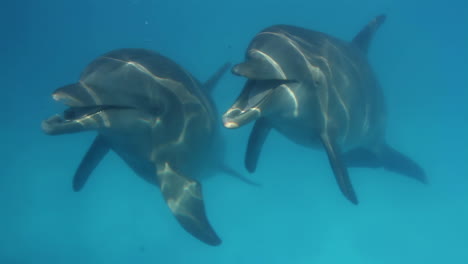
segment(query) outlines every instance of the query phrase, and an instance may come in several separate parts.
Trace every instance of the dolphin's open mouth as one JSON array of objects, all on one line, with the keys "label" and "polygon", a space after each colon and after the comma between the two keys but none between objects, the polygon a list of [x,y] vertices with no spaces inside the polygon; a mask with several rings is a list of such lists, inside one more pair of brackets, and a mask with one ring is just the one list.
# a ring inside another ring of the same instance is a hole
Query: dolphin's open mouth
[{"label": "dolphin's open mouth", "polygon": [[264,85],[257,85],[250,90],[247,99],[246,104],[244,107],[243,111],[246,111],[250,109],[255,108],[258,106],[270,96],[273,91],[274,91],[275,87],[268,87]]},{"label": "dolphin's open mouth", "polygon": [[223,116],[223,123],[226,128],[236,128],[240,126],[256,119],[261,116],[262,106],[268,99],[274,91],[274,87],[268,87],[260,85],[254,85],[251,89],[247,89],[247,91],[243,92],[236,102]]},{"label": "dolphin's open mouth", "polygon": [[89,130],[97,127],[98,120],[94,117],[105,111],[126,109],[131,108],[125,106],[103,105],[97,105],[95,106],[90,106],[70,107],[65,110],[62,115],[58,114],[55,115],[42,122],[42,128],[46,134],[57,134],[72,133],[79,132],[85,130]]},{"label": "dolphin's open mouth", "polygon": [[122,106],[108,105],[97,105],[95,106],[71,107],[70,107],[64,111],[63,115],[64,121],[71,121],[92,117],[92,116],[100,113],[107,110],[118,110],[127,109],[131,107]]},{"label": "dolphin's open mouth", "polygon": [[[69,133],[74,133],[82,131],[96,129],[101,118],[96,118],[97,116],[106,111],[128,109],[134,107],[115,105],[98,105],[94,104],[88,100],[81,98],[79,99],[75,96],[73,96],[68,92],[63,91],[63,89],[58,89],[52,96],[54,100],[62,103],[68,107],[68,108],[64,110],[63,114],[57,114],[47,119],[42,122],[42,128],[45,133],[53,135]],[[85,105],[87,101],[91,105]]]},{"label": "dolphin's open mouth", "polygon": [[270,100],[273,96],[278,88],[279,87],[285,84],[298,82],[294,80],[278,80],[274,79],[272,80],[248,80],[241,94],[238,98],[235,103],[223,116],[223,123],[226,128],[237,128],[245,124],[258,119],[269,106],[267,106]]}]

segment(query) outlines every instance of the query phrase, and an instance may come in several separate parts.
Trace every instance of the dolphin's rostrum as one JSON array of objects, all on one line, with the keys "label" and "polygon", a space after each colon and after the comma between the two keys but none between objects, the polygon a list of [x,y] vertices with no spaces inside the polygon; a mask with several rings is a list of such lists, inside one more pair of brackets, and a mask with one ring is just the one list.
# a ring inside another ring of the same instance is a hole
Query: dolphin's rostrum
[{"label": "dolphin's rostrum", "polygon": [[169,59],[157,53],[142,49],[120,49],[108,53],[96,59],[84,70],[78,83],[59,88],[53,94],[54,99],[63,103],[68,107],[63,116],[57,115],[43,121],[42,128],[48,134],[54,135],[94,130],[98,133],[76,172],[73,184],[75,192],[81,189],[94,169],[110,150],[114,151],[139,175],[147,181],[159,187],[168,206],[181,225],[196,238],[210,245],[218,245],[222,242],[211,226],[206,216],[201,187],[198,180],[220,169],[237,177],[242,177],[222,163],[221,142],[215,107],[208,93],[230,65],[225,65],[208,81],[203,85],[184,69]]},{"label": "dolphin's rostrum", "polygon": [[222,117],[226,128],[237,128],[247,123],[255,121],[248,143],[245,160],[245,165],[250,172],[255,171],[262,146],[271,129],[275,129],[296,143],[311,147],[320,147],[325,149],[338,184],[344,195],[353,203],[357,204],[358,200],[350,181],[347,168],[355,166],[368,167],[381,167],[424,182],[426,178],[424,171],[414,162],[385,143],[386,109],[383,93],[366,56],[373,34],[385,20],[385,15],[377,17],[361,30],[351,42],[346,42],[326,34],[294,26],[278,25],[267,28],[256,35],[249,45],[246,54],[246,61],[233,67],[232,73],[248,78],[244,88],[234,104]]}]

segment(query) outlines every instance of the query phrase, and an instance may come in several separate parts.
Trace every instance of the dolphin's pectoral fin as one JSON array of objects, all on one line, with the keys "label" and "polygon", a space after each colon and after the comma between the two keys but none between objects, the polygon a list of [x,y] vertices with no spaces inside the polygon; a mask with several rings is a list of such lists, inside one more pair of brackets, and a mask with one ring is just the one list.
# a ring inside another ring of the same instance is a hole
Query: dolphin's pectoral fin
[{"label": "dolphin's pectoral fin", "polygon": [[344,154],[343,159],[348,167],[362,167],[377,168],[382,167],[390,171],[396,172],[417,180],[426,184],[427,180],[426,175],[423,169],[417,164],[409,158],[387,145],[384,145],[378,154],[363,148],[354,149]]},{"label": "dolphin's pectoral fin", "polygon": [[164,198],[171,211],[183,228],[195,237],[203,242],[213,246],[221,244],[221,241],[211,226],[206,216],[202,193],[201,186],[198,182],[182,175],[172,169],[168,163],[166,163],[158,167],[157,177],[159,185]]},{"label": "dolphin's pectoral fin", "polygon": [[352,41],[353,44],[360,48],[363,52],[367,53],[372,39],[374,34],[379,27],[383,24],[386,18],[386,15],[380,15],[376,17],[370,22],[356,35]]},{"label": "dolphin's pectoral fin", "polygon": [[261,118],[256,121],[252,130],[250,134],[245,158],[245,165],[248,171],[252,173],[255,172],[260,154],[264,143],[268,135],[272,128],[265,118]]},{"label": "dolphin's pectoral fin", "polygon": [[251,59],[245,62],[235,65],[232,69],[233,74],[245,77],[249,79],[256,80],[286,80],[285,76],[281,69],[277,69],[274,64],[264,59],[258,58],[254,58],[256,59]]},{"label": "dolphin's pectoral fin", "polygon": [[83,187],[91,174],[103,158],[109,151],[110,148],[101,135],[97,135],[92,144],[83,158],[78,168],[75,173],[73,180],[73,191],[80,191]]},{"label": "dolphin's pectoral fin", "polygon": [[327,134],[322,134],[321,139],[322,143],[326,150],[329,160],[331,166],[336,179],[340,189],[346,198],[354,204],[358,204],[358,201],[350,180],[347,169],[342,159],[341,154],[339,148]]},{"label": "dolphin's pectoral fin", "polygon": [[220,170],[223,172],[231,176],[240,180],[241,181],[250,185],[258,187],[262,185],[258,183],[251,180],[247,178],[237,171],[226,165],[222,164],[221,163]]},{"label": "dolphin's pectoral fin", "polygon": [[232,64],[228,62],[221,66],[210,78],[210,79],[205,82],[204,85],[203,85],[208,92],[212,92],[214,88],[220,79],[231,65]]}]

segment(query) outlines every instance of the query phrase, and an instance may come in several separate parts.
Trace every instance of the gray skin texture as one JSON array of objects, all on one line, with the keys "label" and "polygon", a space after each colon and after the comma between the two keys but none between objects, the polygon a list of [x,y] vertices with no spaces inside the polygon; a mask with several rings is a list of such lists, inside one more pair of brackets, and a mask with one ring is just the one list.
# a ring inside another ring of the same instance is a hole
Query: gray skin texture
[{"label": "gray skin texture", "polygon": [[407,157],[388,146],[385,142],[386,110],[383,92],[369,63],[366,55],[372,36],[385,19],[384,15],[377,17],[361,30],[350,43],[323,33],[293,26],[278,25],[267,28],[256,35],[247,49],[245,62],[233,67],[232,72],[248,79],[241,94],[233,105],[223,116],[224,127],[237,128],[255,120],[254,127],[250,136],[246,154],[246,166],[249,171],[254,172],[262,146],[271,129],[275,129],[295,143],[313,148],[321,148],[325,149],[338,184],[344,195],[354,204],[358,203],[347,172],[347,167],[382,167],[425,182],[425,174],[421,168]]},{"label": "gray skin texture", "polygon": [[[54,99],[68,106],[63,115],[56,115],[42,122],[43,131],[48,134],[55,135],[88,131],[96,131],[98,135],[82,161],[76,173],[73,186],[76,191],[80,190],[93,170],[109,150],[113,150],[143,179],[159,187],[168,206],[183,228],[200,240],[210,245],[218,245],[222,242],[211,226],[206,216],[201,187],[198,181],[225,167],[222,163],[222,147],[215,107],[203,85],[177,64],[158,53],[141,49],[120,49],[108,53],[92,61],[83,72],[78,83],[59,88],[53,94]],[[211,89],[227,67],[223,67],[207,84],[207,89]]]}]

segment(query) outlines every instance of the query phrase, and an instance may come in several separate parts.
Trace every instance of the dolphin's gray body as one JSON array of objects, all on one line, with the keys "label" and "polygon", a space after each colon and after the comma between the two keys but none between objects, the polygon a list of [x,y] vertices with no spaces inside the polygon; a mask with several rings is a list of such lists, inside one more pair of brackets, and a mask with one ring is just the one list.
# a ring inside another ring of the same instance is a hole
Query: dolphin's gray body
[{"label": "dolphin's gray body", "polygon": [[342,192],[355,205],[358,201],[348,177],[347,167],[355,166],[370,167],[380,167],[397,172],[424,182],[426,178],[424,172],[416,163],[390,147],[385,142],[386,110],[383,93],[367,59],[366,54],[374,32],[385,21],[385,16],[379,16],[372,21],[349,43],[323,33],[292,26],[280,25],[270,27],[257,34],[248,47],[246,54],[246,61],[235,66],[232,70],[234,74],[242,76],[248,79],[242,92],[235,103],[222,117],[226,128],[236,128],[252,121],[256,121],[250,136],[246,154],[246,168],[253,173],[255,169],[261,148],[269,132],[273,128],[299,144],[312,147],[322,147],[326,150],[332,168]]},{"label": "dolphin's gray body", "polygon": [[222,164],[222,147],[215,107],[206,90],[211,89],[228,67],[227,65],[220,69],[204,86],[181,67],[164,56],[151,51],[140,49],[122,49],[110,52],[96,59],[84,70],[78,83],[57,89],[53,94],[54,99],[63,103],[69,107],[64,113],[63,117],[56,115],[43,122],[42,126],[45,133],[53,135],[93,130],[99,132],[94,142],[83,159],[75,175],[73,186],[76,192],[81,189],[92,172],[109,150],[113,150],[139,175],[147,181],[160,187],[163,196],[172,212],[182,226],[195,237],[210,245],[219,245],[221,241],[212,228],[206,217],[201,188],[198,180],[218,170],[233,174],[237,173]]}]

